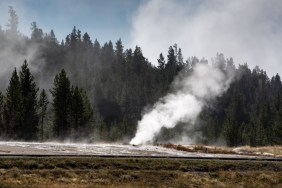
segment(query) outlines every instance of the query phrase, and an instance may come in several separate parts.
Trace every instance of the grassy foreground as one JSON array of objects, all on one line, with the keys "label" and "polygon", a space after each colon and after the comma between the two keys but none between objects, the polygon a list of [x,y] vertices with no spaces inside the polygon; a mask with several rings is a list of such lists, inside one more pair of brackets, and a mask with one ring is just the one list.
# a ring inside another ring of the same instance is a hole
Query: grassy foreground
[{"label": "grassy foreground", "polygon": [[17,158],[12,157],[8,158],[0,158],[0,187],[96,187],[282,187],[282,162],[239,161],[200,160],[170,159],[125,158],[90,158],[68,157],[38,158]]}]

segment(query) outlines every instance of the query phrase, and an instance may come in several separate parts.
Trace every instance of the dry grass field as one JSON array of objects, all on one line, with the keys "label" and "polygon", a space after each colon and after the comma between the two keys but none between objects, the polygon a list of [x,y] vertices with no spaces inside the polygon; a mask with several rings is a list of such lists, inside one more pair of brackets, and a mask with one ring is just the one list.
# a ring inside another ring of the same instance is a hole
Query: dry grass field
[{"label": "dry grass field", "polygon": [[166,144],[161,145],[166,148],[174,149],[182,151],[191,152],[209,153],[216,154],[238,154],[245,155],[262,156],[281,157],[282,157],[282,146],[272,146],[256,147],[244,146],[235,148],[223,147],[212,146],[198,145],[187,145],[173,144],[170,143]]},{"label": "dry grass field", "polygon": [[171,159],[169,158],[111,158],[87,157],[80,158],[78,157],[39,157],[41,158],[30,157],[22,158],[10,157],[0,158],[0,187],[44,187],[48,188],[71,187],[282,187],[282,162],[252,161],[204,160]]}]

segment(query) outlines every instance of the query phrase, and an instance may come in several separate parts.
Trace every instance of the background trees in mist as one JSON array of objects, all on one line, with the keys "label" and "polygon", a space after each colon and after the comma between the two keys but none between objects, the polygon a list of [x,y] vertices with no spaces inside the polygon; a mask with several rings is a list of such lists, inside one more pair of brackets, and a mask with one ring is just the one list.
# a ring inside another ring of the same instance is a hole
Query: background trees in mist
[{"label": "background trees in mist", "polygon": [[[1,73],[0,113],[1,137],[7,139],[42,140],[42,129],[44,139],[103,141],[127,140],[135,135],[137,123],[141,118],[142,113],[168,92],[173,90],[170,85],[177,74],[182,71],[189,75],[197,63],[209,63],[205,58],[189,57],[185,61],[181,49],[176,45],[170,46],[167,53],[161,53],[158,60],[158,66],[154,66],[143,56],[142,49],[137,46],[133,49],[124,49],[121,38],[114,43],[110,41],[101,45],[97,39],[92,40],[88,32],[82,33],[78,28],[74,27],[64,40],[59,43],[55,35],[55,30],[46,33],[33,21],[31,25],[31,37],[24,36],[18,32],[12,32],[17,37],[11,38],[12,23],[17,25],[18,21],[15,11],[11,9],[7,30],[0,29],[0,63],[4,66],[13,60],[17,68],[22,67],[19,76],[15,68],[9,64],[7,71]],[[226,93],[209,102],[199,117],[197,125],[194,129],[187,132],[184,125],[180,124],[173,129],[163,129],[156,139],[158,142],[177,141],[178,134],[183,134],[193,138],[200,131],[203,135],[195,141],[208,144],[218,143],[218,140],[225,140],[227,145],[234,146],[247,144],[254,145],[282,144],[282,86],[279,74],[269,78],[263,70],[257,67],[252,70],[246,64],[236,67],[232,58],[226,59],[223,54],[217,54],[212,60],[210,65],[218,67],[227,74],[233,73],[235,78]],[[26,63],[22,65],[25,55],[29,57],[29,69]],[[38,87],[47,91],[39,96]],[[9,45],[9,55],[2,55]],[[47,106],[47,97],[51,104]],[[5,78],[9,78],[12,74],[9,82]]]},{"label": "background trees in mist", "polygon": [[[47,95],[44,89],[40,92],[39,101],[37,98],[38,92],[38,88],[31,73],[26,61],[23,62],[19,76],[15,68],[12,74],[9,85],[5,96],[0,92],[0,115],[1,137],[7,139],[32,141],[37,140],[44,141],[44,124],[49,103]],[[67,76],[65,71],[63,70],[54,78],[54,85],[51,92],[53,98],[52,105],[52,109],[51,113],[54,118],[52,118],[53,123],[52,130],[53,133],[52,138],[62,140],[66,139],[79,140],[85,139],[89,134],[89,121],[91,120],[93,112],[86,94],[84,90],[70,85],[70,81]]]},{"label": "background trees in mist", "polygon": [[12,6],[9,6],[9,14],[10,16],[6,25],[8,27],[7,32],[12,36],[16,36],[18,33],[18,23],[19,23],[17,14],[16,13],[16,12]]}]

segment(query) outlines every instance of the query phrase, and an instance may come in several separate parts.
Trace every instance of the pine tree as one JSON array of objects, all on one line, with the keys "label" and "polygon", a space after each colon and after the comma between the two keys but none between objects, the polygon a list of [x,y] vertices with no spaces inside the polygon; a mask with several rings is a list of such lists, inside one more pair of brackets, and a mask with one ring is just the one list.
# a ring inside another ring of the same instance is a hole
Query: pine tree
[{"label": "pine tree", "polygon": [[22,102],[21,111],[21,137],[25,140],[35,140],[37,137],[38,129],[37,124],[38,126],[37,102],[37,95],[38,89],[35,83],[34,78],[31,74],[27,63],[25,59],[24,63],[21,68],[19,80],[20,80]]},{"label": "pine tree", "polygon": [[222,70],[225,70],[226,68],[226,61],[223,54],[222,53],[218,54],[220,53],[217,53],[215,58],[213,60],[213,66],[218,68]]},{"label": "pine tree", "polygon": [[93,113],[89,100],[83,90],[77,87],[71,86],[70,81],[66,74],[64,69],[58,74],[57,74],[54,80],[54,85],[51,92],[53,98],[53,102],[52,104],[54,112],[54,129],[55,137],[61,140],[68,138],[76,140],[83,139],[87,139],[83,136],[90,135],[89,130],[86,126],[89,122],[92,117]]},{"label": "pine tree", "polygon": [[117,72],[116,70],[116,76],[124,80],[126,80],[125,77],[126,70],[124,67],[125,65],[126,67],[125,63],[125,59],[124,50],[123,52],[124,48],[124,47],[120,38],[116,43],[115,48],[115,55],[117,67],[116,65]]},{"label": "pine tree", "polygon": [[44,139],[44,120],[46,116],[46,113],[49,102],[46,94],[45,90],[43,89],[40,94],[40,97],[38,103],[39,109],[40,121],[41,137],[41,141],[45,140]]},{"label": "pine tree", "polygon": [[[93,110],[89,99],[86,93],[83,89],[80,89],[80,95],[82,96],[83,104],[83,108],[84,112],[83,117],[83,125],[85,125],[91,121],[93,116]],[[88,129],[84,130],[87,131],[87,130]]]},{"label": "pine tree", "polygon": [[5,110],[4,108],[5,116],[5,137],[12,139],[18,139],[19,137],[20,124],[21,116],[22,99],[21,92],[21,88],[19,78],[16,69],[14,69],[12,76],[10,80],[9,85],[7,89],[6,93]]},{"label": "pine tree", "polygon": [[83,40],[82,41],[84,45],[84,48],[87,49],[91,49],[92,47],[92,42],[90,38],[90,37],[87,32],[83,35]]},{"label": "pine tree", "polygon": [[182,53],[181,48],[179,48],[177,54],[177,62],[179,66],[183,66],[184,64],[183,56]]},{"label": "pine tree", "polygon": [[123,48],[125,47],[123,47],[121,39],[119,39],[116,43],[115,50],[115,54],[117,57],[118,61],[122,62],[124,58],[123,52]]},{"label": "pine tree", "polygon": [[80,92],[78,88],[78,87],[73,88],[72,86],[71,93],[71,121],[72,127],[74,134],[74,138],[77,139],[81,133],[79,129],[80,127],[83,123],[83,117],[84,111],[83,100]]},{"label": "pine tree", "polygon": [[31,25],[31,32],[32,30],[31,36],[31,40],[37,42],[41,42],[43,38],[43,33],[42,29],[41,29],[37,27],[37,23],[36,22],[32,22]]},{"label": "pine tree", "polygon": [[165,60],[163,55],[162,52],[159,56],[158,63],[158,69],[163,70],[165,69]]},{"label": "pine tree", "polygon": [[282,98],[279,97],[281,95],[278,95],[279,100],[279,101],[277,105],[277,110],[275,111],[274,122],[272,128],[272,139],[271,137],[273,144],[277,145],[281,145],[282,143]]},{"label": "pine tree", "polygon": [[57,39],[53,30],[52,28],[49,34],[49,39],[51,43],[56,44],[58,43]]},{"label": "pine tree", "polygon": [[74,26],[74,27],[71,34],[70,35],[70,47],[73,49],[71,50],[75,50],[75,49],[77,46],[78,38],[76,26]]},{"label": "pine tree", "polygon": [[145,62],[145,59],[143,55],[142,51],[140,47],[136,46],[134,51],[133,54],[133,60],[132,67],[134,72],[138,75],[140,75],[142,73],[142,69]]},{"label": "pine tree", "polygon": [[68,136],[70,128],[70,110],[71,98],[70,81],[66,74],[65,70],[63,69],[60,73],[56,75],[54,81],[54,85],[50,92],[51,92],[53,98],[52,107],[53,105],[54,115],[54,121],[53,119],[54,127],[54,131],[55,135],[58,139],[63,140]]},{"label": "pine tree", "polygon": [[100,56],[101,46],[97,39],[95,39],[93,46],[93,51],[94,55],[98,60],[99,54]]},{"label": "pine tree", "polygon": [[223,132],[225,138],[228,146],[236,146],[237,142],[237,133],[238,127],[239,129],[238,123],[236,119],[236,114],[237,108],[235,103],[234,102],[231,106],[230,104],[229,110],[228,108],[226,119],[225,117]]},{"label": "pine tree", "polygon": [[18,32],[18,14],[17,16],[16,12],[12,6],[9,6],[9,11],[10,17],[7,24],[6,25],[8,28],[8,33],[12,36],[17,36]]},{"label": "pine tree", "polygon": [[75,140],[84,139],[85,139],[85,137],[89,135],[89,132],[91,132],[91,128],[87,126],[93,114],[93,111],[90,104],[85,92],[81,89],[80,89],[76,86],[77,87],[72,87],[71,91],[72,95],[71,100],[71,115],[72,129],[73,133],[72,136]]},{"label": "pine tree", "polygon": [[168,89],[168,85],[166,81],[166,69],[165,71],[166,63],[163,55],[162,52],[159,56],[158,63],[158,74],[159,72],[158,76],[158,80],[160,88],[159,89],[160,95],[164,95],[164,94],[167,90]]},{"label": "pine tree", "polygon": [[5,107],[4,109],[5,105],[5,98],[1,91],[0,92],[0,136],[6,136],[4,135],[5,131],[5,126],[4,117],[4,113]]},{"label": "pine tree", "polygon": [[167,63],[165,69],[166,69],[167,81],[169,85],[172,81],[173,81],[174,77],[177,73],[177,52],[174,51],[177,49],[177,46],[174,46],[174,50],[172,46],[170,46],[169,49],[167,57]]}]

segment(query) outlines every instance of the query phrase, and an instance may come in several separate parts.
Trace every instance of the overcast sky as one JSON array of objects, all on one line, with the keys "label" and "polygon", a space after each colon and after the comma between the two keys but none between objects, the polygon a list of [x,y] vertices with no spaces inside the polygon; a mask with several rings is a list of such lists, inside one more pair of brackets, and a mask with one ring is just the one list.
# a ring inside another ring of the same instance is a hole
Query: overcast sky
[{"label": "overcast sky", "polygon": [[242,64],[246,62],[253,68],[256,65],[267,71],[270,76],[277,73],[282,74],[282,0],[276,0],[165,0],[48,0],[0,0],[0,24],[4,29],[8,18],[8,6],[13,5],[19,16],[20,26],[20,31],[26,35],[30,35],[30,23],[35,20],[39,27],[48,32],[53,28],[56,35],[59,40],[64,39],[66,35],[70,33],[74,25],[83,32],[88,32],[93,40],[96,38],[102,43],[110,40],[115,41],[121,37],[126,47],[141,46],[144,54],[153,64],[157,62],[158,55],[162,52],[166,55],[169,46],[177,43],[182,49],[184,57],[194,56],[203,57],[209,60],[218,52],[223,52],[226,58],[233,57],[237,64]]}]

